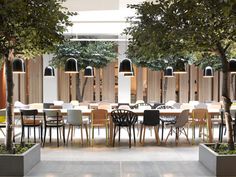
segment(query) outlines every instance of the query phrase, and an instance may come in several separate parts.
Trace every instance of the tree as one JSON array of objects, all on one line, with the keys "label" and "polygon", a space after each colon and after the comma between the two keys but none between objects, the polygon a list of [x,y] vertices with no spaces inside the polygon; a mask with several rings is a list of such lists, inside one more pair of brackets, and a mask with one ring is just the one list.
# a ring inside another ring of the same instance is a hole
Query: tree
[{"label": "tree", "polygon": [[[55,51],[53,59],[50,61],[52,66],[59,67],[65,67],[65,63],[68,58],[74,58],[78,60],[79,71],[80,70],[84,69],[88,66],[91,66],[97,68],[101,68],[106,66],[106,65],[117,57],[117,50],[116,45],[114,42],[90,41],[67,41],[62,44],[57,46],[56,50]],[[76,96],[77,100],[82,101],[84,96],[85,88],[87,81],[87,77],[85,80],[82,87],[82,91],[80,85],[81,85],[79,77],[79,73],[78,72],[76,79],[76,91],[77,89]]]},{"label": "tree", "polygon": [[235,0],[224,1],[222,0],[197,0],[193,1],[189,0],[171,0],[167,1],[163,0],[159,0],[155,2],[147,2],[137,5],[130,5],[130,7],[136,10],[136,16],[130,18],[131,26],[126,29],[125,33],[131,36],[128,48],[128,53],[134,53],[139,56],[143,55],[143,58],[163,58],[169,55],[175,55],[187,53],[195,55],[197,57],[205,54],[219,56],[214,58],[222,63],[221,69],[223,73],[222,88],[223,107],[225,111],[224,115],[226,119],[226,123],[228,132],[228,141],[229,149],[234,149],[233,137],[230,111],[231,101],[229,97],[229,66],[228,61],[235,50],[236,34],[236,10],[236,4]]},{"label": "tree", "polygon": [[0,49],[0,59],[4,62],[6,69],[6,98],[7,96],[6,115],[7,119],[6,124],[6,149],[10,152],[12,151],[13,129],[13,87],[14,87],[12,71],[12,62],[15,55],[19,54],[26,59],[34,58],[32,57],[43,54],[54,50],[54,45],[61,43],[64,39],[63,33],[66,29],[66,26],[72,24],[69,21],[69,15],[73,15],[74,13],[67,12],[67,10],[61,6],[62,0],[39,0],[35,1],[21,0],[5,0],[0,2]]}]

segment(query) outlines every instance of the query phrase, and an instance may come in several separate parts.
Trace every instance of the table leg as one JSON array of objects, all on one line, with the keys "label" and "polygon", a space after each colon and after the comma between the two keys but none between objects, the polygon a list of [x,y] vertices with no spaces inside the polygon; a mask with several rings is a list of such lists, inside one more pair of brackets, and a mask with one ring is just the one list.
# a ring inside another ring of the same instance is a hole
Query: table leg
[{"label": "table leg", "polygon": [[109,142],[110,146],[114,145],[113,144],[113,122],[111,117],[109,117],[109,125],[110,123],[109,128],[109,139],[110,137]]}]

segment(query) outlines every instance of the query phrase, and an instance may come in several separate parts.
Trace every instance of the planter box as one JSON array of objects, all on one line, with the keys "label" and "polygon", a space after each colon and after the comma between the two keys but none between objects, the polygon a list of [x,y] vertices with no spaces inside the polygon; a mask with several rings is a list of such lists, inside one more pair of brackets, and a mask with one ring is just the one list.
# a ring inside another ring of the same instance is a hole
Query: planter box
[{"label": "planter box", "polygon": [[[199,161],[215,175],[218,176],[235,176],[236,174],[236,165],[235,167],[236,161],[236,155],[220,155],[208,147],[207,144],[200,144],[199,147]],[[208,145],[210,145],[209,143]]]},{"label": "planter box", "polygon": [[0,154],[0,176],[23,176],[27,174],[40,160],[41,158],[40,148],[40,144],[35,144],[34,146],[24,153],[22,154]]}]

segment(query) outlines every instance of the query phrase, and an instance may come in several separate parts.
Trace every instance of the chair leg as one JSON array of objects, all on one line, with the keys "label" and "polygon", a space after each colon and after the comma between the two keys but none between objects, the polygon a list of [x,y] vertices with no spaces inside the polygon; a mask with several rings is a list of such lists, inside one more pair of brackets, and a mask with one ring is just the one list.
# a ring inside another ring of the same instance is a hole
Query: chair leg
[{"label": "chair leg", "polygon": [[34,125],[34,143],[36,143],[36,130]]},{"label": "chair leg", "polygon": [[44,135],[43,146],[44,148],[46,137],[46,131],[47,129],[45,125]]},{"label": "chair leg", "polygon": [[52,131],[50,126],[49,133],[50,138],[50,142],[51,144],[51,139]]},{"label": "chair leg", "polygon": [[24,126],[22,126],[21,141],[21,145],[22,144],[24,136]]},{"label": "chair leg", "polygon": [[129,126],[128,130],[129,128],[129,148],[131,148],[131,126]]},{"label": "chair leg", "polygon": [[89,143],[88,132],[88,128],[86,124],[84,125],[85,127],[86,135],[87,145]]},{"label": "chair leg", "polygon": [[71,128],[71,125],[69,125],[69,127],[67,137],[67,143],[68,145],[69,136]]},{"label": "chair leg", "polygon": [[161,140],[163,140],[164,134],[164,122],[162,120],[162,135]]},{"label": "chair leg", "polygon": [[133,124],[133,131],[134,141],[134,145],[136,145],[136,141],[135,132],[135,126]]},{"label": "chair leg", "polygon": [[81,141],[83,147],[83,124],[80,126],[81,130]]},{"label": "chair leg", "polygon": [[189,144],[191,144],[188,138],[188,134],[186,132],[184,128],[182,128],[183,132],[184,133]]},{"label": "chair leg", "polygon": [[120,139],[121,127],[120,126],[118,127],[119,131],[118,134],[119,132],[119,137],[118,141],[120,144]]},{"label": "chair leg", "polygon": [[41,144],[43,141],[43,126],[41,124],[40,128],[40,132],[41,140]]},{"label": "chair leg", "polygon": [[143,141],[142,142],[144,146],[145,140],[145,136],[146,130],[146,126],[144,124],[143,129]]},{"label": "chair leg", "polygon": [[63,128],[63,141],[65,147],[65,126],[61,127]]},{"label": "chair leg", "polygon": [[178,145],[179,137],[179,128],[176,128],[176,140],[175,138],[176,145]]},{"label": "chair leg", "polygon": [[141,124],[140,133],[140,138],[139,142],[142,143],[142,134],[143,128],[143,124]]},{"label": "chair leg", "polygon": [[113,134],[113,148],[115,146],[115,142],[116,130],[116,125],[114,125]]},{"label": "chair leg", "polygon": [[154,126],[155,137],[156,139],[157,144],[160,144],[160,140],[158,131],[158,127],[156,126]]},{"label": "chair leg", "polygon": [[173,127],[171,127],[169,132],[165,140],[165,145],[167,141],[169,136],[170,136],[173,130]]},{"label": "chair leg", "polygon": [[59,148],[59,127],[55,128],[57,129],[57,145]]},{"label": "chair leg", "polygon": [[27,127],[28,132],[28,136],[27,139],[28,137],[28,141],[29,143],[30,131],[30,127]]}]

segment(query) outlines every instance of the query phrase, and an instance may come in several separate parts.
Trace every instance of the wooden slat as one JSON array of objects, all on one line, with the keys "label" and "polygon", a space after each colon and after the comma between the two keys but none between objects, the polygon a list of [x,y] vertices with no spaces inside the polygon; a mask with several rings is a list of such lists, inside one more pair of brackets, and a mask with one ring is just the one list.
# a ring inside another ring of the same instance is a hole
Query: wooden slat
[{"label": "wooden slat", "polygon": [[180,74],[179,79],[179,102],[181,103],[185,103],[189,101],[189,95],[190,97],[189,92],[189,68],[188,66],[187,73],[185,74]]},{"label": "wooden slat", "polygon": [[148,72],[147,87],[147,102],[160,102],[160,80],[161,74],[159,70],[159,72],[157,71],[153,71],[149,69],[148,68]]},{"label": "wooden slat", "polygon": [[[176,81],[175,77],[171,78],[164,78],[163,76],[162,83],[162,93],[163,97],[162,98],[162,102],[164,102],[164,103],[170,100],[176,100],[176,93],[175,95],[176,87]],[[167,84],[166,87],[166,92],[165,89],[165,84]]]},{"label": "wooden slat", "polygon": [[199,69],[199,100],[200,102],[211,101],[212,99],[212,78],[203,78],[203,70]]},{"label": "wooden slat", "polygon": [[214,71],[213,85],[213,101],[217,101],[218,103],[219,99],[219,95],[220,96],[219,92],[220,88],[219,90],[219,84],[218,86],[219,82],[219,73],[217,70],[215,73]]},{"label": "wooden slat", "polygon": [[198,88],[197,89],[198,85],[197,71],[197,67],[196,67],[193,65],[190,66],[190,72],[189,70],[190,74],[190,83],[189,81],[190,85],[190,100],[195,100],[199,99],[197,97],[198,92],[197,94]]},{"label": "wooden slat", "polygon": [[100,89],[101,91],[100,86],[100,70],[101,69],[97,68],[95,70],[95,101],[100,101]]},{"label": "wooden slat", "polygon": [[58,94],[58,99],[63,101],[65,102],[69,102],[69,93],[70,95],[69,86],[69,74],[64,73],[63,69],[58,69],[58,90],[59,96]]},{"label": "wooden slat", "polygon": [[142,67],[138,67],[137,70],[136,79],[137,87],[136,100],[143,100],[143,69]]},{"label": "wooden slat", "polygon": [[103,79],[102,86],[102,100],[105,101],[114,102],[115,100],[115,75],[114,71],[115,71],[114,67],[114,63],[109,63],[106,67],[102,69],[102,81]]}]

